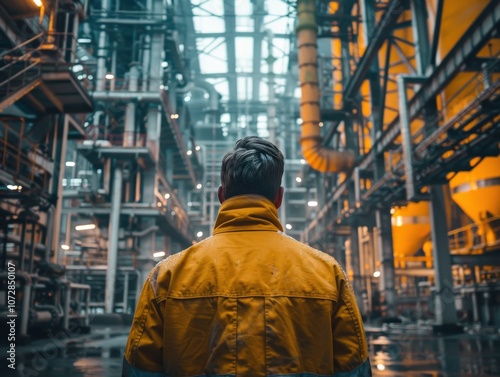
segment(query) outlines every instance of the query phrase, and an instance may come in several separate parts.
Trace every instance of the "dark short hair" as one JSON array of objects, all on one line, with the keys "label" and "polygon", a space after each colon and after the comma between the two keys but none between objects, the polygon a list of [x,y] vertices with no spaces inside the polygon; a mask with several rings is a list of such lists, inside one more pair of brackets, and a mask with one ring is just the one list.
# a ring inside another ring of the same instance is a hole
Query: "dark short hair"
[{"label": "dark short hair", "polygon": [[221,182],[224,193],[224,197],[227,199],[237,195],[250,194],[254,194],[264,196],[273,202],[278,194],[284,170],[284,157],[282,153],[273,143],[256,136],[249,136],[237,141],[235,145],[234,151],[228,152],[224,157],[222,161],[221,176]]}]

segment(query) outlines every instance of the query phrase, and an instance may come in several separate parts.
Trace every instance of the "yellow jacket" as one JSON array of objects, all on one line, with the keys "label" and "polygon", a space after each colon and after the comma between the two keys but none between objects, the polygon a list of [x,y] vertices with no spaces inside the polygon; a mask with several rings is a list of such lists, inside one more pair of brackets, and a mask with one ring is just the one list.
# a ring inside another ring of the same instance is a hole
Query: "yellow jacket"
[{"label": "yellow jacket", "polygon": [[275,206],[265,197],[247,195],[229,198],[221,206],[212,237],[162,261],[153,269],[142,290],[126,348],[123,376],[316,376],[370,376],[371,372],[363,326],[352,289],[338,263],[330,256],[305,245],[283,234]]}]

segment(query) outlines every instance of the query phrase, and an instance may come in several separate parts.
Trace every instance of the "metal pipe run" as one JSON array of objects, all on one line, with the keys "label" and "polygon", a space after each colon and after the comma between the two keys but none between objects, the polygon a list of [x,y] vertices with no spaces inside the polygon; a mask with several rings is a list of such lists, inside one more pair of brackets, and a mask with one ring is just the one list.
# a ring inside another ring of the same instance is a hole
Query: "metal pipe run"
[{"label": "metal pipe run", "polygon": [[300,106],[300,114],[303,122],[300,140],[303,156],[313,169],[323,172],[336,172],[347,171],[353,168],[355,163],[355,155],[353,151],[339,151],[328,148],[322,145],[323,139],[321,135],[319,97],[317,51],[317,26],[315,14],[315,2],[310,0],[299,0],[297,4],[298,22],[296,29],[298,44],[298,54],[299,78],[302,94]]},{"label": "metal pipe run", "polygon": [[121,198],[123,175],[122,167],[117,164],[114,171],[113,187],[110,218],[108,230],[108,234],[109,244],[107,258],[106,286],[105,297],[105,313],[112,313],[114,308],[114,300],[118,246],[118,240],[120,224],[119,225],[120,216]]}]

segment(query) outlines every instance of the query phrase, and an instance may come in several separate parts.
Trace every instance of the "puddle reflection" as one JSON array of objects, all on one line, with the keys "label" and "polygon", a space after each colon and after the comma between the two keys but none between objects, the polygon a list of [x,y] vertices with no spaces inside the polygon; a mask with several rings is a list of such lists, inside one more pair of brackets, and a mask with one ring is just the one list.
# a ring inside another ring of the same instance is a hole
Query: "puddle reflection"
[{"label": "puddle reflection", "polygon": [[[446,337],[418,336],[399,335],[368,335],[369,352],[375,377],[427,377],[500,376],[500,337],[496,336],[461,335]],[[18,355],[17,371],[9,370],[7,374],[2,373],[2,377],[19,376],[54,377],[119,377],[121,373],[122,361],[127,334],[123,332],[118,334],[100,334],[68,341],[63,347],[49,349],[43,344]]]},{"label": "puddle reflection", "polygon": [[500,350],[500,339],[496,336],[483,337],[471,335],[462,335],[446,337],[414,336],[405,336],[400,335],[387,337],[383,336],[369,337],[369,351],[372,363],[374,376],[412,376],[455,377],[472,375],[479,376],[500,376],[500,361],[498,357]]}]

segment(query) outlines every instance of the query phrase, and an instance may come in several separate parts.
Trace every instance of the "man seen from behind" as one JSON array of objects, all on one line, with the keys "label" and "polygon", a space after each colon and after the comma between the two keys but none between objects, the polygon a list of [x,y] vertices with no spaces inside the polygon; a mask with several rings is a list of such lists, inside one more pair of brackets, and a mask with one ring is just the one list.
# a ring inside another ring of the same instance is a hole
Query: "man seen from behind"
[{"label": "man seen from behind", "polygon": [[284,157],[278,148],[268,141],[252,136],[239,140],[234,149],[223,158],[218,195],[221,205],[212,236],[160,262],[151,272],[144,286],[139,300],[125,353],[123,377],[193,376],[326,376],[351,377],[372,376],[363,325],[352,289],[342,269],[332,257],[284,235],[278,216],[284,192],[281,183],[284,167]]}]

